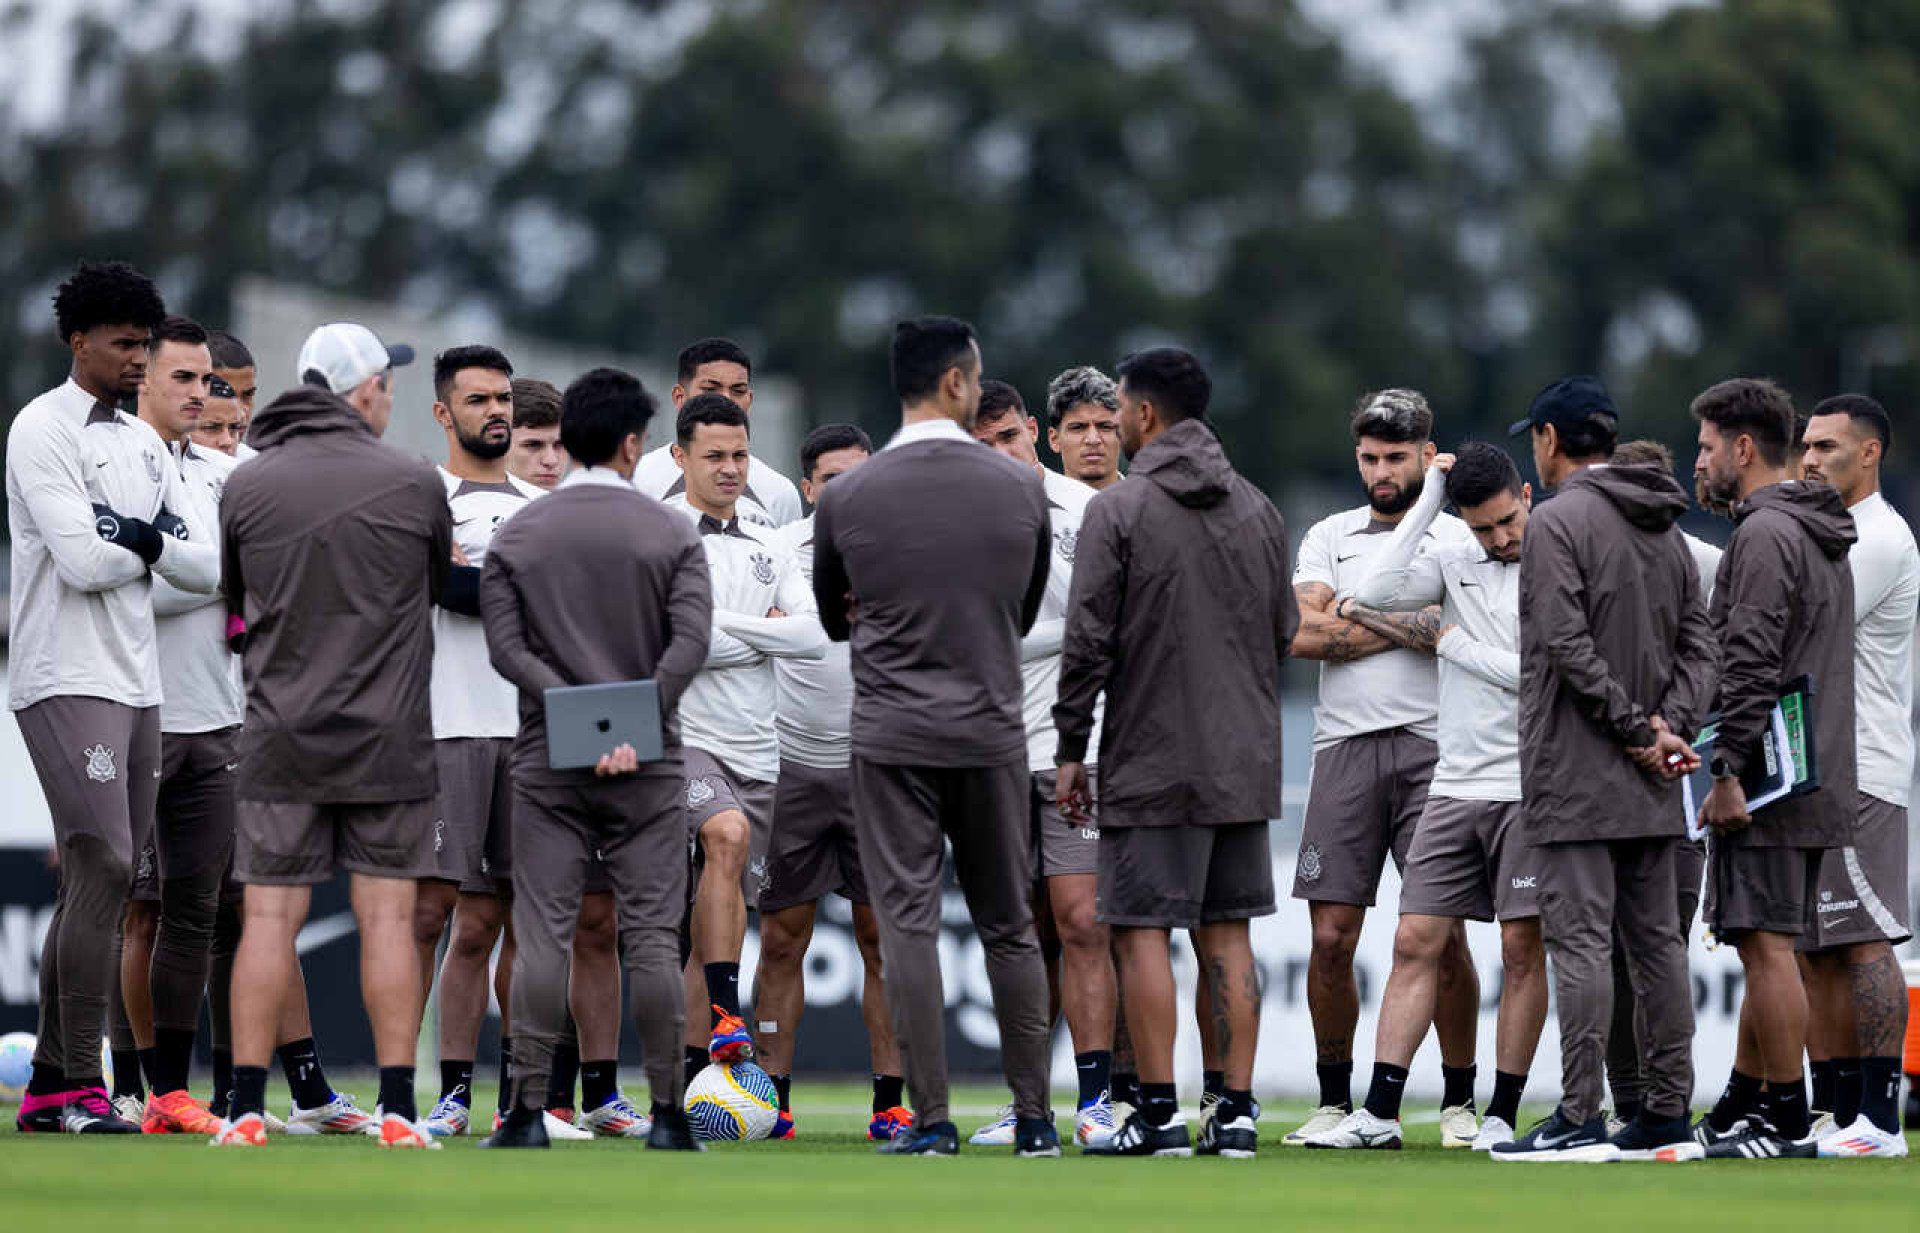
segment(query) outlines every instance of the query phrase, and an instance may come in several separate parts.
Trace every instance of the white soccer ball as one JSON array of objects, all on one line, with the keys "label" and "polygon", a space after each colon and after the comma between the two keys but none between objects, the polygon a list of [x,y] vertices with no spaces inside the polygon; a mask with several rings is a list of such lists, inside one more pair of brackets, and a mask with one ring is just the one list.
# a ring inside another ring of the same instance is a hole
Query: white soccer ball
[{"label": "white soccer ball", "polygon": [[768,1138],[777,1120],[779,1105],[777,1090],[767,1073],[752,1062],[739,1062],[729,1066],[710,1064],[687,1086],[683,1104],[695,1135],[704,1140],[757,1140]]},{"label": "white soccer ball", "polygon": [[36,1036],[27,1032],[13,1032],[0,1037],[0,1105],[17,1104],[26,1091],[32,1073],[32,1060],[36,1045]]}]

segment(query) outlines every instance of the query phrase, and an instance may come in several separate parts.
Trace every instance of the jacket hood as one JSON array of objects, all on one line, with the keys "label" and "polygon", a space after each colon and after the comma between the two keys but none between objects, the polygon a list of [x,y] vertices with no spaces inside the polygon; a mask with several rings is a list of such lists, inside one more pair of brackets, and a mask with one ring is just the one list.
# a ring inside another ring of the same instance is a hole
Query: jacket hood
[{"label": "jacket hood", "polygon": [[1589,467],[1578,472],[1567,481],[1568,486],[1581,485],[1592,487],[1613,504],[1631,524],[1643,530],[1657,532],[1667,530],[1691,505],[1690,498],[1666,468],[1654,466],[1611,466]]},{"label": "jacket hood", "polygon": [[1136,455],[1129,473],[1154,483],[1183,505],[1198,508],[1214,506],[1228,497],[1235,475],[1212,428],[1202,420],[1190,419],[1170,426]]},{"label": "jacket hood", "polygon": [[1794,517],[1828,559],[1837,559],[1845,555],[1857,538],[1855,523],[1836,489],[1826,484],[1801,481],[1789,481],[1766,486],[1752,493],[1739,507],[1738,515],[1741,519],[1760,509],[1774,509]]},{"label": "jacket hood", "polygon": [[364,419],[342,398],[317,386],[304,385],[284,392],[256,414],[248,428],[247,443],[255,449],[268,449],[298,435],[328,432],[372,432]]}]

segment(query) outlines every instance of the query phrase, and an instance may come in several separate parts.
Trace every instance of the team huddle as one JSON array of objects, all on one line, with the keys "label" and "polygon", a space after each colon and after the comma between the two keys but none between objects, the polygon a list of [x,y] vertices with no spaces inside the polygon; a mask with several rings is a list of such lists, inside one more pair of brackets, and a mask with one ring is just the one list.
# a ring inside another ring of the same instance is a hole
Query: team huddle
[{"label": "team huddle", "polygon": [[[1349,420],[1367,503],[1316,522],[1294,553],[1273,503],[1232,468],[1206,416],[1212,385],[1193,355],[1169,346],[1058,374],[1039,408],[984,372],[972,328],[946,317],[901,323],[889,359],[903,426],[882,449],[850,423],[813,429],[792,480],[752,450],[753,362],[734,341],[703,338],[679,354],[666,443],[649,447],[656,400],[631,374],[596,368],[558,389],[479,344],[431,360],[446,461],[433,468],[380,444],[410,350],[347,322],[314,329],[296,361],[301,384],[254,412],[255,362],[239,339],[168,313],[153,283],[123,263],[82,264],[54,298],[73,376],[23,409],[8,435],[12,584],[10,700],[53,817],[61,881],[41,963],[40,1022],[22,1132],[203,1134],[218,1146],[264,1145],[272,1134],[357,1134],[409,1149],[468,1134],[489,983],[503,1017],[491,1147],[606,1137],[697,1151],[682,1095],[707,1067],[757,1063],[778,1093],[777,1139],[800,1134],[793,1087],[808,946],[823,896],[851,903],[873,1076],[869,1135],[885,1154],[953,1155],[938,928],[949,861],[982,944],[1012,1102],[967,1140],[1041,1158],[1062,1151],[1048,1096],[1049,1038],[1064,1018],[1079,1082],[1070,1140],[1091,1156],[1256,1155],[1260,1109],[1251,1092],[1261,993],[1248,922],[1276,910],[1267,820],[1280,815],[1280,661],[1321,660],[1311,783],[1292,894],[1308,903],[1319,1109],[1281,1142],[1320,1149],[1400,1148],[1402,1088],[1430,1025],[1441,1045],[1441,1142],[1514,1162],[1906,1155],[1897,1106],[1907,996],[1892,947],[1908,938],[1907,823],[1920,550],[1878,488],[1892,423],[1871,398],[1842,394],[1801,419],[1777,385],[1736,378],[1697,397],[1699,503],[1734,522],[1724,553],[1675,526],[1691,503],[1663,446],[1618,440],[1620,414],[1597,379],[1571,376],[1540,391],[1522,422],[1545,503],[1495,445],[1439,452],[1432,407],[1410,388],[1364,394]],[[333,1089],[320,1062],[295,945],[315,885],[348,870],[380,1080],[373,1112]],[[1709,929],[1739,951],[1747,981],[1735,1068],[1710,1114],[1691,1122],[1693,1002],[1686,942],[1702,900]],[[661,756],[619,742],[584,767],[560,759],[548,691],[645,680],[658,689]],[[1402,878],[1394,953],[1365,1101],[1352,1103],[1357,941],[1390,856]],[[1197,1141],[1174,1086],[1173,929],[1195,949],[1204,1080]],[[1477,983],[1464,921],[1498,921],[1503,967],[1491,1102],[1476,1106]],[[1522,1133],[1519,1111],[1553,985],[1564,1093],[1553,1115]],[[630,1101],[617,1076],[623,994],[640,1039],[651,1101]],[[413,1063],[426,1006],[436,996],[440,1092],[423,1113]],[[212,1100],[187,1091],[203,998],[212,1024]],[[284,1119],[268,1111],[268,1068],[277,1057],[291,1100]],[[739,988],[750,913],[761,931],[753,989]]]}]

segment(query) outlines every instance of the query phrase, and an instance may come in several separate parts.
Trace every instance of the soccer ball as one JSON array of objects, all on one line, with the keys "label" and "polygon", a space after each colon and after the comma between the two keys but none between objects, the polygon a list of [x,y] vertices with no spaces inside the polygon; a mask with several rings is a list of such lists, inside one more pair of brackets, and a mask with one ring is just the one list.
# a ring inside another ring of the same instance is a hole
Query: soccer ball
[{"label": "soccer ball", "polygon": [[0,1105],[18,1103],[26,1091],[32,1070],[32,1058],[37,1044],[33,1033],[15,1032],[0,1036]]},{"label": "soccer ball", "polygon": [[779,1106],[777,1088],[764,1070],[750,1062],[739,1062],[729,1066],[710,1064],[695,1077],[685,1090],[684,1107],[695,1135],[704,1140],[759,1140],[769,1136],[777,1119]]}]

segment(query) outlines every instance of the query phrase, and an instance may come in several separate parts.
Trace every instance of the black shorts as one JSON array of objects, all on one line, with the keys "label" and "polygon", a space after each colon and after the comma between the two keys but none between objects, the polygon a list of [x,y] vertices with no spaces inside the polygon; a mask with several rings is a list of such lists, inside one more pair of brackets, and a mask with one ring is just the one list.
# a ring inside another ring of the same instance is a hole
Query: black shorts
[{"label": "black shorts", "polygon": [[1106,827],[1100,841],[1095,905],[1099,921],[1123,927],[1185,928],[1270,915],[1276,910],[1267,821],[1209,826]]}]

